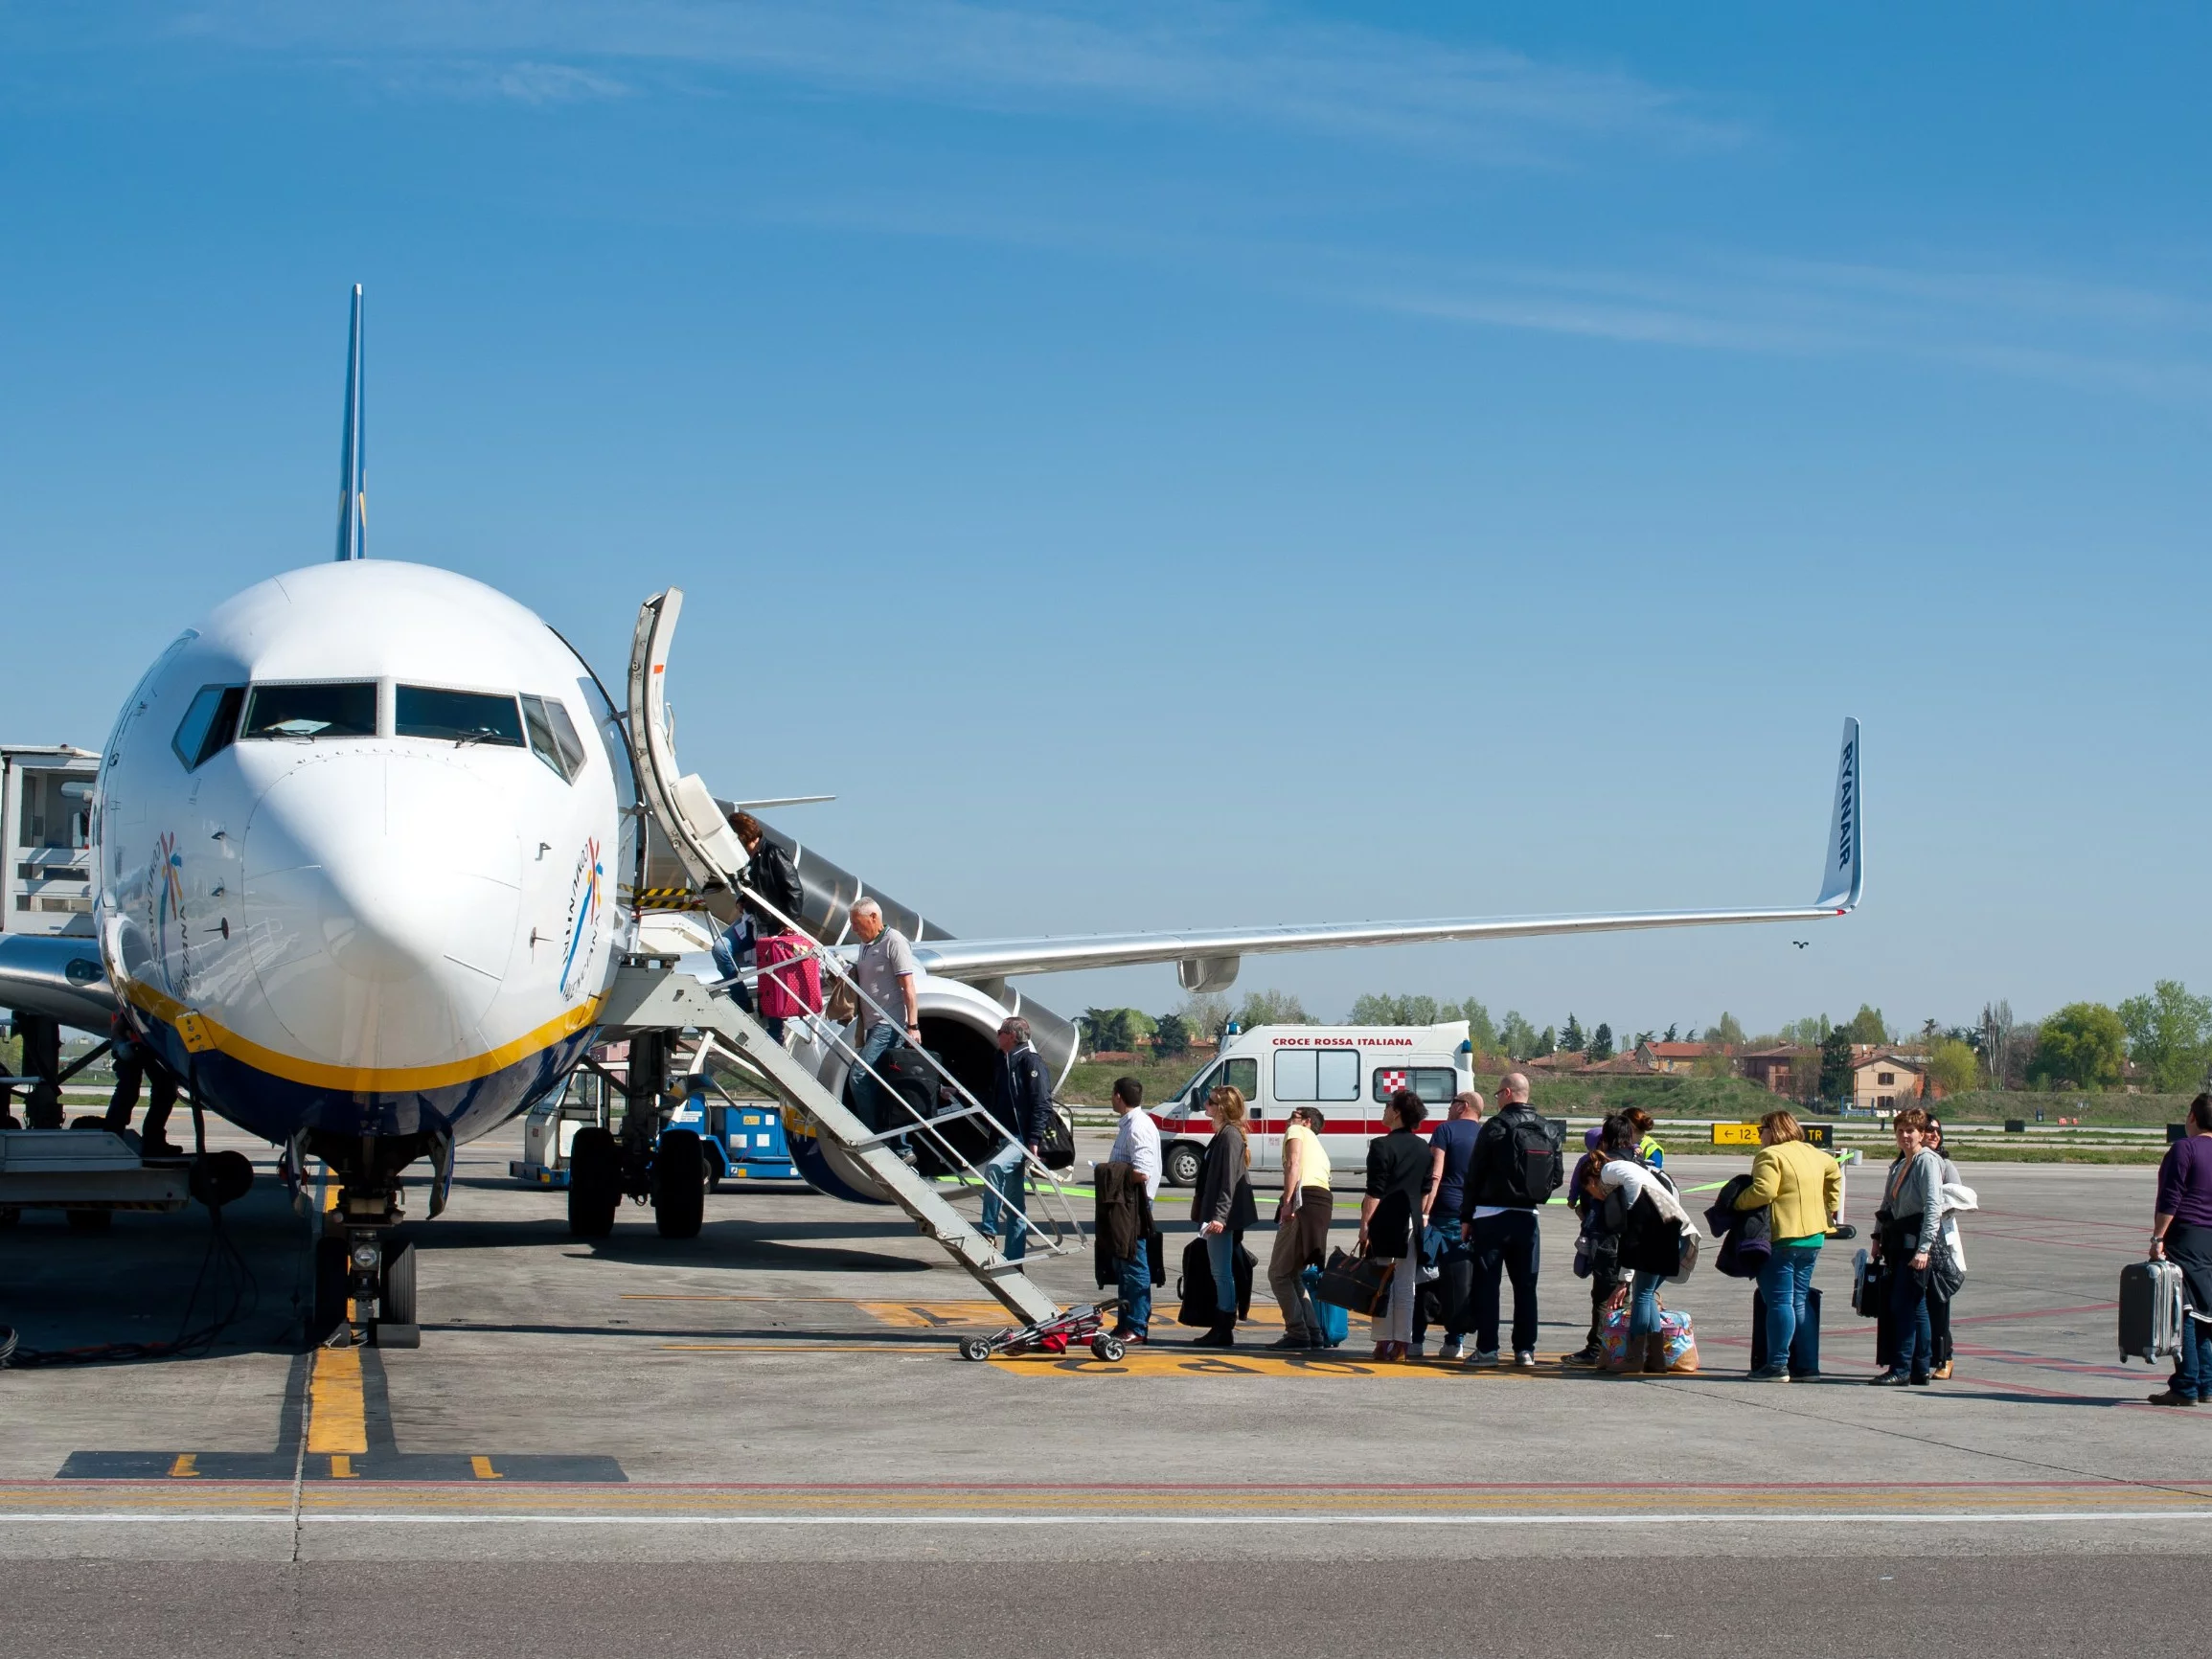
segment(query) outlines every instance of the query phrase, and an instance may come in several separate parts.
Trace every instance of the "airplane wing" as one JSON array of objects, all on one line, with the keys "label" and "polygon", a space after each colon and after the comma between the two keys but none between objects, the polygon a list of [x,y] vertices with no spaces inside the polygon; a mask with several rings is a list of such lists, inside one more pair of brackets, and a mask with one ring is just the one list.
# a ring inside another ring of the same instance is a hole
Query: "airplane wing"
[{"label": "airplane wing", "polygon": [[105,1035],[117,1005],[94,940],[88,937],[26,934],[0,934],[0,1009],[55,1018],[62,1023]]},{"label": "airplane wing", "polygon": [[1233,982],[1243,955],[1442,941],[1517,938],[1641,929],[1813,920],[1849,914],[1861,897],[1863,820],[1859,784],[1859,721],[1845,719],[1819,897],[1809,906],[1339,923],[991,940],[935,940],[915,943],[916,958],[927,972],[965,981],[1176,961],[1180,983],[1190,991],[1220,989]]}]

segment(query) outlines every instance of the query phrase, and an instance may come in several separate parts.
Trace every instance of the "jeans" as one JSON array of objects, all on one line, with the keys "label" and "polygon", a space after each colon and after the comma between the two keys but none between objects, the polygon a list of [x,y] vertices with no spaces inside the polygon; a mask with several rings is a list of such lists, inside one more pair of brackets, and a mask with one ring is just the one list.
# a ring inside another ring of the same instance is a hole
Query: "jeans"
[{"label": "jeans", "polygon": [[1790,1360],[1797,1329],[1806,1319],[1808,1295],[1819,1256],[1819,1246],[1776,1245],[1758,1276],[1758,1286],[1765,1303],[1767,1369],[1796,1371]]},{"label": "jeans", "polygon": [[1010,1142],[981,1167],[986,1188],[980,1231],[992,1237],[1005,1230],[1003,1253],[1009,1261],[1020,1261],[1025,1257],[1027,1233],[1026,1215],[1026,1172],[1023,1147]]},{"label": "jeans", "polygon": [[1235,1267],[1238,1240],[1235,1235],[1225,1229],[1220,1233],[1204,1235],[1209,1264],[1215,1283],[1217,1310],[1224,1322],[1233,1324],[1238,1316],[1238,1299]]},{"label": "jeans", "polygon": [[[861,1067],[874,1065],[903,1041],[903,1032],[884,1021],[869,1026],[859,1046],[855,1072],[855,1100],[872,1128],[879,1133],[895,1127],[903,1115],[897,1100]],[[991,1229],[987,1201],[986,1231]]]},{"label": "jeans", "polygon": [[1895,1351],[1891,1370],[1925,1377],[1932,1368],[1932,1336],[1927,1302],[1927,1270],[1914,1271],[1907,1258],[1893,1258],[1897,1268],[1892,1283],[1890,1309]]},{"label": "jeans", "polygon": [[1148,1336],[1152,1303],[1152,1280],[1148,1241],[1140,1237],[1131,1257],[1116,1259],[1121,1305],[1119,1328],[1139,1337]]},{"label": "jeans", "polygon": [[1629,1365],[1631,1370],[1641,1367],[1643,1340],[1659,1329],[1658,1291],[1663,1280],[1662,1275],[1638,1269],[1633,1275],[1630,1290],[1629,1335]]},{"label": "jeans", "polygon": [[2175,1395],[2203,1401],[2212,1400],[2212,1324],[2185,1314],[2171,1389]]},{"label": "jeans", "polygon": [[1494,1352],[1498,1349],[1501,1271],[1511,1282],[1514,1293],[1513,1346],[1516,1353],[1535,1351],[1539,1322],[1537,1295],[1539,1232],[1538,1216],[1533,1210],[1509,1210],[1497,1215],[1479,1217],[1472,1221],[1473,1282],[1472,1294],[1477,1352]]},{"label": "jeans", "polygon": [[[1471,1247],[1460,1239],[1456,1221],[1447,1226],[1429,1226],[1424,1230],[1424,1250],[1432,1256],[1440,1275],[1433,1284],[1420,1287],[1424,1292],[1434,1291],[1447,1342],[1457,1342],[1464,1338],[1471,1301],[1473,1256]],[[1416,1345],[1425,1342],[1428,1325],[1424,1295],[1417,1294],[1413,1311],[1411,1339]]]}]

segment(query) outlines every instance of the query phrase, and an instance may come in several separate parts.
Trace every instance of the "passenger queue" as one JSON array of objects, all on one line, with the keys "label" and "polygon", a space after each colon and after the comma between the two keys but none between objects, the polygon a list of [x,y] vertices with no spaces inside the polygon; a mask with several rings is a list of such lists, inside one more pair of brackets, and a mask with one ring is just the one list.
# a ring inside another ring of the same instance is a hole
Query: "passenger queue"
[{"label": "passenger queue", "polygon": [[[1502,1078],[1494,1116],[1477,1092],[1461,1091],[1427,1136],[1428,1103],[1408,1088],[1391,1094],[1365,1157],[1353,1248],[1331,1248],[1338,1175],[1321,1140],[1327,1125],[1318,1106],[1290,1113],[1265,1284],[1283,1313],[1275,1350],[1333,1350],[1344,1341],[1341,1308],[1368,1315],[1375,1362],[1425,1359],[1428,1327],[1441,1327],[1440,1360],[1530,1371],[1538,1366],[1539,1219],[1545,1205],[1562,1198],[1576,1227],[1574,1274],[1589,1282],[1589,1322],[1583,1344],[1561,1361],[1566,1368],[1637,1376],[1699,1369],[1696,1332],[1687,1312],[1667,1307],[1665,1293],[1711,1259],[1716,1272],[1753,1281],[1750,1381],[1780,1383],[1820,1376],[1817,1267],[1841,1217],[1843,1172],[1787,1109],[1765,1114],[1750,1172],[1725,1183],[1699,1225],[1671,1175],[1648,1113],[1618,1111],[1588,1131],[1570,1178],[1557,1123],[1532,1111],[1525,1075]],[[1921,1108],[1896,1114],[1897,1156],[1886,1171],[1873,1237],[1854,1263],[1852,1305],[1877,1323],[1878,1386],[1927,1386],[1951,1375],[1951,1307],[1966,1278],[1960,1219],[1978,1200],[1942,1150],[1942,1126]],[[1258,1266],[1243,1241],[1262,1212],[1252,1190],[1247,1102],[1237,1087],[1220,1086],[1204,1102],[1212,1125],[1190,1210],[1198,1234],[1183,1261],[1181,1323],[1200,1326],[1196,1347],[1233,1348]],[[1161,1141],[1136,1079],[1121,1078],[1112,1088],[1119,1127],[1101,1180],[1127,1214],[1101,1216],[1100,1284],[1119,1291],[1121,1341],[1152,1342],[1153,1290],[1167,1284],[1168,1265],[1152,1212],[1162,1179]],[[2187,1389],[2192,1404],[2212,1363],[2190,1347]],[[2194,1214],[2165,1222],[2195,1247]],[[1134,1240],[1118,1254],[1102,1240]]]}]

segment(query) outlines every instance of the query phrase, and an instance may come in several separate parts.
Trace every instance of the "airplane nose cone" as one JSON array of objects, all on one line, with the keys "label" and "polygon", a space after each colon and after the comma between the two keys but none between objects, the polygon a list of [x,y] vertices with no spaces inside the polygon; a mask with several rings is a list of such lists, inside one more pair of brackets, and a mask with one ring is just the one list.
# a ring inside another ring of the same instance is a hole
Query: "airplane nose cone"
[{"label": "airplane nose cone", "polygon": [[432,756],[347,753],[334,746],[274,783],[255,808],[241,850],[244,909],[255,966],[270,1011],[307,1058],[337,1065],[387,1068],[439,1064],[464,1058],[481,1046],[477,1025],[496,995],[513,951],[520,900],[520,846],[512,805],[465,763]]}]

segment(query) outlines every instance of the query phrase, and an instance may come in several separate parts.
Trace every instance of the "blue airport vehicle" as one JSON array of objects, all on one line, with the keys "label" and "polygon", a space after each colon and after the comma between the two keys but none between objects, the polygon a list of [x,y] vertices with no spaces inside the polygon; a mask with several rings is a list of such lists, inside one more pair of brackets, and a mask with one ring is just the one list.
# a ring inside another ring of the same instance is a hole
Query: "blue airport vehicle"
[{"label": "blue airport vehicle", "polygon": [[[684,1079],[688,1093],[673,1109],[655,1140],[679,1130],[698,1137],[709,1191],[718,1191],[726,1181],[804,1183],[786,1136],[781,1105],[769,1101],[729,1101],[696,1075]],[[570,1154],[578,1131],[606,1125],[606,1089],[573,1085],[561,1095],[533,1110],[524,1121],[524,1157],[509,1161],[510,1177],[534,1186],[563,1190],[571,1184]]]}]

